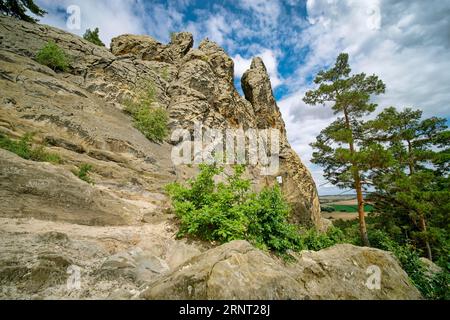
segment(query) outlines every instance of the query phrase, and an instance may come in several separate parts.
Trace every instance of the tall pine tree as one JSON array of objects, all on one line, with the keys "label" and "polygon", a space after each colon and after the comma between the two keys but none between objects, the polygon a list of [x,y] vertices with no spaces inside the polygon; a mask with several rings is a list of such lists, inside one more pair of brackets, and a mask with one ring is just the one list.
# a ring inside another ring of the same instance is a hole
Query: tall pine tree
[{"label": "tall pine tree", "polygon": [[348,54],[343,53],[338,56],[334,67],[326,71],[319,72],[314,81],[319,87],[306,93],[304,102],[311,105],[321,105],[330,104],[333,111],[338,116],[337,120],[321,132],[316,142],[312,144],[314,150],[312,162],[324,167],[325,177],[333,184],[341,188],[351,188],[355,190],[357,195],[361,242],[368,247],[369,245],[365,219],[363,189],[365,178],[363,174],[368,168],[368,161],[384,163],[382,159],[377,159],[382,153],[377,153],[376,145],[367,144],[363,147],[364,137],[362,118],[375,110],[377,105],[370,102],[371,95],[377,95],[385,92],[385,84],[375,75],[368,76],[363,73],[350,75],[351,71],[348,61]]}]

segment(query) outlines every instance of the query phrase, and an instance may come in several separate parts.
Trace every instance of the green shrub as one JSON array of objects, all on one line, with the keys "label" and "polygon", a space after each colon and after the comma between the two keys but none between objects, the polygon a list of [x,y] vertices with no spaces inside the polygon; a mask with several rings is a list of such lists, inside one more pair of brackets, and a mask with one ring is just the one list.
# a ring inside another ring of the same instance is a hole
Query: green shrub
[{"label": "green shrub", "polygon": [[399,246],[394,244],[391,250],[399,260],[402,267],[408,275],[412,282],[426,298],[438,300],[443,299],[450,299],[450,292],[449,288],[450,280],[450,274],[448,268],[443,268],[442,272],[432,275],[427,274],[426,269],[420,258],[420,256],[412,245]]},{"label": "green shrub", "polygon": [[153,108],[149,107],[140,109],[134,116],[135,127],[143,133],[148,140],[155,142],[162,142],[168,133],[168,129],[167,125],[168,119],[167,113],[164,109],[160,108]]},{"label": "green shrub", "polygon": [[163,142],[168,134],[168,116],[166,110],[160,107],[152,107],[151,104],[155,101],[156,91],[153,85],[150,85],[144,93],[135,101],[125,101],[125,112],[129,113],[133,118],[135,127],[145,135],[148,140],[155,142]]},{"label": "green shrub", "polygon": [[49,41],[36,55],[36,59],[39,63],[49,67],[56,71],[58,70],[63,71],[67,71],[69,65],[69,61],[63,50],[53,41]]},{"label": "green shrub", "polygon": [[345,243],[349,242],[342,231],[340,229],[332,227],[326,232],[328,233],[318,232],[316,229],[312,228],[301,234],[301,238],[302,244],[302,249],[306,250],[310,250],[317,251],[333,246],[340,243]]},{"label": "green shrub", "polygon": [[268,188],[259,193],[252,193],[250,189],[251,185],[250,181],[241,178],[245,168],[241,166],[236,166],[234,174],[230,176],[222,183],[214,183],[214,177],[222,172],[222,168],[206,165],[201,165],[199,175],[194,179],[189,180],[187,187],[176,183],[168,185],[167,189],[171,197],[175,212],[180,219],[180,227],[179,236],[191,235],[209,241],[217,241],[221,243],[240,239],[249,241],[259,248],[266,249],[282,254],[290,249],[295,250],[301,249],[300,236],[295,226],[288,223],[289,209],[278,187]]},{"label": "green shrub", "polygon": [[62,162],[61,158],[58,154],[46,152],[43,146],[33,147],[32,142],[33,134],[29,133],[25,134],[20,140],[16,141],[11,139],[4,135],[0,133],[0,148],[7,150],[14,153],[23,158],[29,160],[41,162],[48,162],[58,164]]},{"label": "green shrub", "polygon": [[96,28],[92,31],[89,29],[88,28],[83,36],[84,39],[96,45],[100,46],[105,47],[105,44],[100,40],[99,33],[99,28]]},{"label": "green shrub", "polygon": [[80,179],[90,184],[93,184],[93,180],[91,179],[89,175],[90,171],[92,171],[92,166],[89,164],[82,164],[77,171],[72,172]]}]

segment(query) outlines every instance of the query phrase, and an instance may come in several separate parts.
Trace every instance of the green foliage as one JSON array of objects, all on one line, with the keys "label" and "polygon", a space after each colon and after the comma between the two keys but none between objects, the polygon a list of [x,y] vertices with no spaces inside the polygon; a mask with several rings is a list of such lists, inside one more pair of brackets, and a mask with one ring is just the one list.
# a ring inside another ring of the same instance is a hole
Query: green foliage
[{"label": "green foliage", "polygon": [[389,167],[381,171],[374,171],[370,177],[376,189],[373,195],[377,211],[381,216],[379,227],[386,232],[400,244],[412,243],[418,252],[436,261],[449,256],[450,246],[450,236],[448,232],[450,224],[450,193],[448,171],[449,159],[445,156],[450,144],[446,123],[446,119],[435,118],[422,119],[422,111],[408,108],[402,111],[398,111],[392,107],[386,109],[366,125],[370,128],[370,139],[375,141],[393,155],[393,160]]},{"label": "green foliage", "polygon": [[156,96],[156,88],[151,84],[144,93],[141,94],[137,101],[125,101],[125,111],[133,117],[135,127],[145,135],[148,140],[155,142],[163,142],[168,134],[168,116],[166,110],[160,107],[154,107],[150,105],[155,102]]},{"label": "green foliage", "polygon": [[0,133],[0,148],[7,150],[14,153],[23,158],[29,160],[41,162],[48,162],[58,164],[62,162],[61,158],[58,154],[46,152],[43,146],[33,147],[32,142],[33,134],[28,133],[23,136],[19,141],[12,140],[6,136]]},{"label": "green foliage", "polygon": [[[307,104],[315,106],[330,103],[331,108],[338,117],[335,121],[321,132],[315,142],[311,144],[314,150],[311,162],[324,167],[324,176],[331,183],[341,188],[354,189],[358,195],[358,204],[363,205],[362,194],[366,179],[365,175],[370,168],[377,166],[384,167],[390,163],[389,154],[383,153],[377,145],[366,143],[363,118],[376,110],[377,105],[371,102],[371,96],[385,93],[385,84],[375,75],[368,76],[364,73],[350,75],[351,71],[348,54],[342,53],[337,58],[334,67],[318,73],[314,81],[319,87],[307,92],[303,100]],[[369,245],[364,219],[364,212],[359,212],[361,237],[365,245]]]},{"label": "green foliage", "polygon": [[148,139],[154,142],[162,142],[167,135],[167,124],[168,118],[167,113],[164,109],[160,108],[143,108],[138,111],[134,116],[135,124],[136,128],[142,132],[146,137]]},{"label": "green foliage", "polygon": [[90,184],[94,184],[94,183],[89,174],[92,170],[92,165],[88,164],[82,164],[77,171],[72,172],[80,179]]},{"label": "green foliage", "polygon": [[47,12],[36,5],[33,0],[0,0],[0,13],[20,19],[29,22],[36,23],[38,20],[27,15],[27,11],[29,11],[35,15],[40,16],[38,17],[43,17]]},{"label": "green foliage", "polygon": [[450,274],[446,268],[441,272],[435,275],[431,275],[427,274],[426,269],[420,258],[420,256],[415,248],[411,244],[400,245],[391,239],[384,231],[377,230],[370,233],[371,235],[371,242],[375,247],[393,252],[408,275],[412,282],[427,299],[450,299],[450,292],[449,288],[450,278]]},{"label": "green foliage", "polygon": [[99,28],[96,28],[92,31],[89,29],[88,28],[83,36],[84,39],[96,45],[100,46],[105,47],[105,44],[100,40],[99,33]]},{"label": "green foliage", "polygon": [[269,250],[282,255],[286,254],[288,250],[296,251],[305,250],[320,250],[334,245],[338,243],[344,243],[348,241],[342,231],[336,228],[332,228],[326,233],[320,233],[314,229],[301,231],[294,225],[288,222],[290,209],[283,197],[279,187],[267,188],[256,194],[250,191],[250,181],[241,178],[244,171],[244,166],[236,166],[233,175],[227,177],[226,182],[216,183],[214,177],[223,173],[223,169],[215,166],[201,165],[199,174],[195,179],[189,180],[187,187],[176,183],[167,186],[175,211],[181,222],[178,236],[195,236],[208,241],[217,241],[221,243],[240,239],[247,240],[260,249]]},{"label": "green foliage", "polygon": [[289,250],[301,250],[301,243],[300,236],[295,226],[288,223],[289,209],[278,187],[264,189],[259,193],[251,193],[250,188],[250,181],[241,178],[245,168],[237,165],[233,174],[227,177],[226,182],[216,183],[213,178],[224,170],[213,166],[201,165],[199,174],[195,179],[189,180],[187,187],[176,183],[169,185],[167,189],[171,197],[175,212],[181,221],[179,236],[191,235],[210,241],[217,241],[221,243],[241,239],[247,240],[262,249],[267,249],[282,254]]},{"label": "green foliage", "polygon": [[309,250],[318,251],[335,245],[341,243],[346,243],[350,241],[346,238],[345,234],[340,229],[332,227],[325,233],[319,232],[313,228],[308,230],[301,235],[302,249],[305,250]]},{"label": "green foliage", "polygon": [[42,49],[40,49],[36,56],[36,61],[43,65],[47,66],[51,68],[55,71],[59,70],[64,72],[68,70],[69,65],[69,61],[63,50],[53,41],[49,41]]},{"label": "green foliage", "polygon": [[340,115],[333,123],[323,130],[312,145],[314,149],[312,162],[324,167],[324,174],[328,181],[339,187],[355,189],[355,174],[361,181],[365,180],[364,173],[367,169],[377,164],[384,166],[390,161],[373,145],[365,144],[364,122],[360,119],[376,110],[377,105],[370,102],[371,95],[378,95],[385,92],[385,84],[374,75],[368,77],[365,73],[350,75],[351,70],[348,61],[348,54],[339,54],[334,67],[326,71],[319,72],[314,81],[319,87],[306,93],[304,100],[308,105],[322,105],[326,103],[331,103],[331,107],[335,114]]}]

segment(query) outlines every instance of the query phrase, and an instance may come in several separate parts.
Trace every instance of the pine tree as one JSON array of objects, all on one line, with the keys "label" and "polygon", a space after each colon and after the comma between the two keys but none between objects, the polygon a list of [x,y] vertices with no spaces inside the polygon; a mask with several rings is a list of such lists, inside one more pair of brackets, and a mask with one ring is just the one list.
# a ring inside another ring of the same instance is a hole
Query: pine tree
[{"label": "pine tree", "polygon": [[351,188],[355,190],[357,195],[361,242],[368,247],[369,243],[365,219],[363,191],[365,180],[363,172],[375,162],[383,164],[384,160],[379,158],[384,155],[383,151],[379,154],[377,145],[368,144],[364,145],[364,137],[362,117],[374,111],[377,105],[369,101],[372,94],[378,95],[385,92],[385,85],[376,75],[368,76],[363,73],[350,75],[351,71],[348,61],[348,54],[343,53],[338,56],[334,67],[326,71],[320,71],[314,81],[319,87],[306,93],[304,102],[311,105],[324,105],[329,103],[335,114],[340,116],[317,137],[317,141],[311,145],[314,149],[312,162],[324,167],[325,177],[333,184],[341,188]]},{"label": "pine tree", "polygon": [[[372,179],[377,190],[374,196],[377,203],[377,209],[384,217],[384,223],[400,228],[399,232],[406,233],[406,237],[422,243],[428,258],[433,259],[432,247],[431,243],[435,241],[429,227],[429,220],[437,221],[449,219],[441,216],[448,208],[450,194],[448,190],[449,156],[449,149],[450,141],[445,119],[434,117],[422,120],[422,111],[408,108],[400,112],[391,106],[379,114],[376,119],[367,124],[371,131],[371,138],[382,143],[393,156],[394,162],[388,169],[381,172],[374,171]],[[446,227],[446,223],[432,223],[432,228]]]},{"label": "pine tree", "polygon": [[43,17],[47,12],[36,5],[33,0],[0,0],[0,13],[20,19],[32,23],[36,23],[38,20],[27,15],[27,10],[28,10],[35,15],[40,16],[38,17]]},{"label": "pine tree", "polygon": [[99,46],[103,46],[104,48],[105,44],[100,40],[99,33],[99,28],[95,28],[93,32],[89,29],[88,28],[83,36],[84,39],[90,42]]}]

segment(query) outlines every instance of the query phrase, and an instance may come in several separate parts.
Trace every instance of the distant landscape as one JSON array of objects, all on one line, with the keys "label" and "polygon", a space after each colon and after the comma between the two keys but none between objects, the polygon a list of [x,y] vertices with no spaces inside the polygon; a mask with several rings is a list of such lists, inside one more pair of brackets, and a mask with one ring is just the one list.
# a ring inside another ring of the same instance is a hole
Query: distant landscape
[{"label": "distant landscape", "polygon": [[[356,195],[352,194],[348,195],[328,195],[319,197],[321,205],[322,211],[322,216],[327,219],[344,220],[352,220],[358,218],[358,211]],[[373,212],[374,209],[372,205],[368,204],[364,208],[366,213]]]}]

